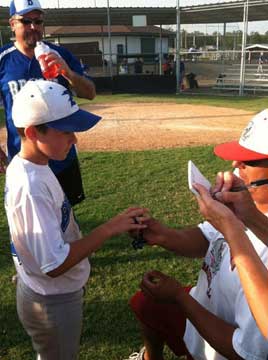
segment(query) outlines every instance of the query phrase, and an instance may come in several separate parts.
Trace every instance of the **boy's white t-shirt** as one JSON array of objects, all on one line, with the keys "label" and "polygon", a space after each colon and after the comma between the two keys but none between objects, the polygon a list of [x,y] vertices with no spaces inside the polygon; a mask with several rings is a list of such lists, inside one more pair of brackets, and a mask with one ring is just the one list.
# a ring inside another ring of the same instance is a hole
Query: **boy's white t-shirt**
[{"label": "boy's white t-shirt", "polygon": [[90,273],[90,265],[88,259],[84,259],[79,263],[60,276],[53,278],[45,274],[60,266],[68,256],[70,249],[70,243],[81,238],[81,234],[70,205],[56,177],[47,165],[38,165],[23,159],[16,155],[8,167],[6,175],[5,198],[5,205],[11,236],[11,246],[13,258],[17,272],[22,281],[35,292],[45,295],[69,293],[81,289],[87,281]]},{"label": "boy's white t-shirt", "polygon": [[[244,359],[251,360],[263,360],[267,359],[268,353],[268,341],[261,334],[251,313],[244,294],[236,267],[232,270],[229,246],[222,236],[210,223],[206,222],[199,225],[199,226],[204,235],[209,242],[209,248],[205,257],[198,279],[197,286],[192,289],[190,293],[197,301],[209,311],[232,325],[237,329],[234,332],[232,342],[234,350]],[[194,326],[187,319],[184,340],[187,348],[195,360],[221,360],[226,359],[212,348],[200,335]],[[264,264],[268,264],[268,247],[262,242],[248,229],[246,232],[256,251],[260,257]]]}]

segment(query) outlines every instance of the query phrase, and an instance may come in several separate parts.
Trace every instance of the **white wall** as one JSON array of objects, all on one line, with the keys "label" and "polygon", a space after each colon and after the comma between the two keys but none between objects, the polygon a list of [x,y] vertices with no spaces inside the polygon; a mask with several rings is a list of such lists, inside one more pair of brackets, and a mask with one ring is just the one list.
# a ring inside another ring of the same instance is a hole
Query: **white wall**
[{"label": "white wall", "polygon": [[[104,46],[104,52],[106,60],[109,60],[109,41],[108,37],[104,37],[102,41],[101,36],[96,37],[66,37],[60,38],[60,42],[64,47],[64,44],[73,43],[99,42],[99,50],[103,52],[102,43],[103,42]],[[141,44],[140,37],[127,36],[127,54],[139,54],[141,51]],[[124,53],[126,50],[126,36],[112,36],[111,41],[112,55],[113,63],[116,63],[117,45],[122,44],[124,48]],[[162,53],[168,53],[168,38],[162,38]],[[155,52],[160,54],[160,38],[156,38],[155,45]],[[129,59],[129,62],[135,61],[135,59]]]}]

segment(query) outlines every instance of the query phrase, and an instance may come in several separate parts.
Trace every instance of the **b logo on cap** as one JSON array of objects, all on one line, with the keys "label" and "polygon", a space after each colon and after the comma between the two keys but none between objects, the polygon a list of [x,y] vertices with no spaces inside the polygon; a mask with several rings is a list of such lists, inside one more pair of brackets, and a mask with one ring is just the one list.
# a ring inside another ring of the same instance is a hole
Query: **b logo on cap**
[{"label": "b logo on cap", "polygon": [[28,0],[28,5],[31,6],[33,5],[33,0]]}]

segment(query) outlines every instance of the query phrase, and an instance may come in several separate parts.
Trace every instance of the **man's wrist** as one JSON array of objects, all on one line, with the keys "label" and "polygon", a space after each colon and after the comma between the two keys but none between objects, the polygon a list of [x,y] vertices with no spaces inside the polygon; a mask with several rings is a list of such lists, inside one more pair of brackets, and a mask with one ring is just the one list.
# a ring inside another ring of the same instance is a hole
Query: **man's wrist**
[{"label": "man's wrist", "polygon": [[181,305],[185,303],[189,297],[190,296],[189,293],[187,293],[183,287],[179,287],[176,295],[175,300],[177,304]]},{"label": "man's wrist", "polygon": [[68,81],[71,86],[73,86],[74,83],[77,77],[77,75],[74,71],[70,69],[70,72],[69,70],[67,74],[67,71],[64,75],[65,77]]}]

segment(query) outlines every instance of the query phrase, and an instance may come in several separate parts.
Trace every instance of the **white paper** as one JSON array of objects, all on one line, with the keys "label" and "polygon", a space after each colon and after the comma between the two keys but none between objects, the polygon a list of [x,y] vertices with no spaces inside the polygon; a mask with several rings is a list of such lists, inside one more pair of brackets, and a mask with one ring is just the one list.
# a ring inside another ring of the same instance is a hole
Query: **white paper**
[{"label": "white paper", "polygon": [[193,183],[201,184],[202,185],[208,190],[210,190],[211,186],[211,184],[208,180],[200,171],[191,160],[189,161],[188,162],[188,181],[189,189],[196,195],[198,195],[198,193],[193,187]]}]

